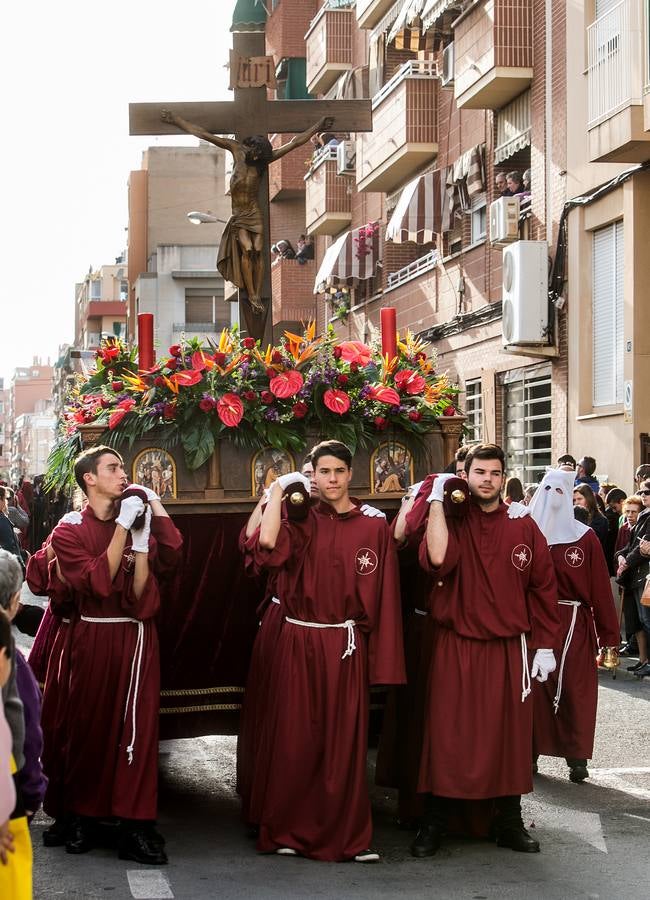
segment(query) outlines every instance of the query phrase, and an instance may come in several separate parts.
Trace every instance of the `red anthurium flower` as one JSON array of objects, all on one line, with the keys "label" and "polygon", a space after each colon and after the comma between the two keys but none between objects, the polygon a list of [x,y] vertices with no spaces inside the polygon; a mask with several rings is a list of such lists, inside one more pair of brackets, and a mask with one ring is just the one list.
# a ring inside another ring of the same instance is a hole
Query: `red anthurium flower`
[{"label": "red anthurium flower", "polygon": [[308,405],[303,401],[298,401],[293,405],[292,410],[295,418],[300,419],[305,417],[308,411]]},{"label": "red anthurium flower", "polygon": [[174,358],[168,359],[165,365],[165,367],[172,371],[177,369],[178,364],[178,360]]},{"label": "red anthurium flower", "polygon": [[109,429],[113,430],[126,415],[128,410],[124,408],[119,408],[113,412],[109,418]]},{"label": "red anthurium flower", "polygon": [[243,417],[244,409],[241,399],[237,394],[231,393],[226,393],[217,401],[217,413],[221,421],[228,427],[236,427]]},{"label": "red anthurium flower", "polygon": [[392,388],[383,386],[373,386],[369,395],[370,399],[375,400],[390,405],[400,405],[400,397],[396,390]]},{"label": "red anthurium flower", "polygon": [[194,369],[176,371],[174,374],[170,376],[170,380],[178,386],[188,387],[196,384],[202,380],[202,376],[201,372]]},{"label": "red anthurium flower", "polygon": [[419,393],[424,389],[426,382],[423,376],[412,370],[403,370],[397,372],[394,378],[397,389],[407,394],[411,395]]},{"label": "red anthurium flower", "polygon": [[100,355],[104,363],[109,363],[113,360],[119,355],[120,351],[118,346],[114,345],[113,346],[107,347],[99,351],[99,355]]},{"label": "red anthurium flower", "polygon": [[132,398],[126,398],[117,404],[118,409],[122,409],[128,412],[134,408],[137,402]]},{"label": "red anthurium flower", "polygon": [[192,368],[197,371],[201,372],[207,369],[213,368],[214,364],[214,358],[200,350],[193,353],[191,359]]},{"label": "red anthurium flower", "polygon": [[242,340],[242,346],[246,349],[254,349],[256,344],[255,339],[251,337],[247,337]]},{"label": "red anthurium flower", "polygon": [[350,409],[350,399],[347,393],[343,391],[335,389],[328,389],[323,396],[323,401],[326,407],[331,411],[339,415],[345,414]]},{"label": "red anthurium flower", "polygon": [[276,374],[276,370],[274,368],[268,367],[265,371],[266,376],[270,379],[274,378]]},{"label": "red anthurium flower", "polygon": [[272,393],[279,398],[288,398],[294,396],[303,386],[304,380],[300,372],[296,370],[289,370],[289,371],[278,374],[270,380],[269,387]]},{"label": "red anthurium flower", "polygon": [[350,363],[356,363],[363,368],[368,365],[371,359],[371,349],[366,345],[357,341],[350,341],[346,342],[342,342],[339,346],[341,353],[341,358]]}]

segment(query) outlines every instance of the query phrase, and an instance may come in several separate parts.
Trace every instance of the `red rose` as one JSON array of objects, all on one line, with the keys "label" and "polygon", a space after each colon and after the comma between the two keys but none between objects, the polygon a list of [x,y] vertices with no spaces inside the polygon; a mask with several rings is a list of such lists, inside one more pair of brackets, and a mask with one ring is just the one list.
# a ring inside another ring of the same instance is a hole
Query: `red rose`
[{"label": "red rose", "polygon": [[408,415],[409,419],[414,422],[419,422],[422,418],[422,413],[416,410],[411,410]]},{"label": "red rose", "polygon": [[292,410],[294,417],[299,419],[304,418],[308,411],[308,407],[306,403],[302,401],[298,401],[293,405]]},{"label": "red rose", "polygon": [[337,382],[341,387],[345,387],[347,384],[349,379],[347,375],[343,374],[342,374],[337,377]]},{"label": "red rose", "polygon": [[270,379],[273,379],[277,373],[274,369],[269,367],[265,371],[266,376]]},{"label": "red rose", "polygon": [[213,359],[216,364],[221,367],[225,366],[226,360],[226,354],[222,352],[215,352]]},{"label": "red rose", "polygon": [[254,401],[256,399],[256,395],[254,391],[250,390],[246,391],[242,394],[242,395],[244,399],[250,402]]},{"label": "red rose", "polygon": [[163,419],[174,419],[176,414],[176,409],[175,404],[167,403],[163,409]]},{"label": "red rose", "polygon": [[456,413],[455,407],[452,405],[450,405],[443,410],[443,415],[446,416],[454,416]]},{"label": "red rose", "polygon": [[333,349],[333,355],[335,359],[340,359],[342,355],[342,348],[339,346],[335,346]]},{"label": "red rose", "polygon": [[255,339],[251,337],[247,337],[242,340],[242,346],[246,349],[254,349],[256,344]]},{"label": "red rose", "polygon": [[387,420],[384,417],[378,416],[374,418],[374,423],[375,427],[379,430],[384,430],[388,424]]},{"label": "red rose", "polygon": [[180,345],[172,345],[169,349],[171,356],[176,357],[180,357],[181,355],[181,349]]},{"label": "red rose", "polygon": [[353,361],[350,365],[350,372],[353,373],[357,373],[359,369],[359,364]]},{"label": "red rose", "polygon": [[226,393],[217,401],[217,413],[223,424],[229,427],[236,427],[243,417],[244,413],[243,403],[238,395],[233,393]]},{"label": "red rose", "polygon": [[273,364],[280,364],[284,362],[283,357],[279,350],[275,350],[272,354],[271,360]]},{"label": "red rose", "polygon": [[274,395],[269,391],[262,391],[260,396],[262,402],[266,405],[272,405],[274,401]]},{"label": "red rose", "polygon": [[173,371],[177,369],[178,364],[178,360],[174,358],[167,360],[166,364],[165,364],[168,369]]},{"label": "red rose", "polygon": [[323,401],[326,407],[335,414],[343,415],[350,409],[350,399],[347,393],[334,389],[328,389],[323,396]]},{"label": "red rose", "polygon": [[113,391],[118,392],[118,393],[122,391],[124,386],[122,381],[120,381],[116,380],[116,381],[111,382],[111,387]]},{"label": "red rose", "polygon": [[159,387],[164,387],[165,385],[165,381],[163,377],[161,376],[157,376],[154,380],[153,385]]},{"label": "red rose", "polygon": [[215,405],[215,401],[209,397],[203,397],[199,403],[199,407],[203,412],[208,413],[213,409]]}]

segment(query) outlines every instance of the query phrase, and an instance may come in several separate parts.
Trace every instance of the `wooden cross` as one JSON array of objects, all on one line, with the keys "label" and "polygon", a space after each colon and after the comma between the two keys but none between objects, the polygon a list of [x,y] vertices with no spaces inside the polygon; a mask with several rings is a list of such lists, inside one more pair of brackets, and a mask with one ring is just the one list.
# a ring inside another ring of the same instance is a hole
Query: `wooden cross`
[{"label": "wooden cross", "polygon": [[[130,135],[150,135],[179,134],[179,128],[161,119],[164,108],[214,135],[234,134],[239,143],[253,134],[294,133],[302,132],[323,117],[329,117],[334,121],[330,130],[341,132],[366,132],[372,130],[371,100],[267,100],[267,85],[253,87],[234,87],[234,102],[143,103],[129,104]],[[268,183],[268,173],[264,173],[257,197],[264,221],[262,258],[264,262],[264,276],[262,292],[266,314],[252,318],[246,292],[239,289],[240,322],[245,323],[250,334],[266,344],[272,342],[272,326],[268,312],[271,308],[270,245]],[[260,25],[260,31],[234,32],[232,58],[252,59],[266,56],[264,26]],[[248,67],[255,71],[258,85],[260,65]]]}]

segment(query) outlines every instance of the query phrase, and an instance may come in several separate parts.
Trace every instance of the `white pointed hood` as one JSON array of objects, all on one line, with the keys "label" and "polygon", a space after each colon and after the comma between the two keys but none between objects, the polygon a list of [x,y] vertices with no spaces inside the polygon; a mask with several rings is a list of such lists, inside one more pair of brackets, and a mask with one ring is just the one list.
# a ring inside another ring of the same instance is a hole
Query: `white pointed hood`
[{"label": "white pointed hood", "polygon": [[589,531],[589,526],[576,520],[573,511],[573,496],[575,472],[557,469],[550,469],[545,474],[530,504],[530,514],[544,535],[549,545],[575,543]]}]

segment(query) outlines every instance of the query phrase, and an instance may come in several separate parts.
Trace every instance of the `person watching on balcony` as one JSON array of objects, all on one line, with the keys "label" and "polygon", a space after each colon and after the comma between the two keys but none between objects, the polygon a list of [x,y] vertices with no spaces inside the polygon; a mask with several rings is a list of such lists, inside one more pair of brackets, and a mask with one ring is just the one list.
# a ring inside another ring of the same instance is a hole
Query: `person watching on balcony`
[{"label": "person watching on balcony", "polygon": [[512,196],[512,194],[508,187],[506,174],[502,172],[498,172],[495,177],[495,183],[497,198]]},{"label": "person watching on balcony", "polygon": [[299,264],[304,264],[309,260],[314,260],[314,246],[312,237],[301,234],[297,242],[297,249],[296,258]]},{"label": "person watching on balcony", "polygon": [[521,173],[517,171],[510,171],[506,177],[507,187],[511,196],[523,194],[525,190]]}]

